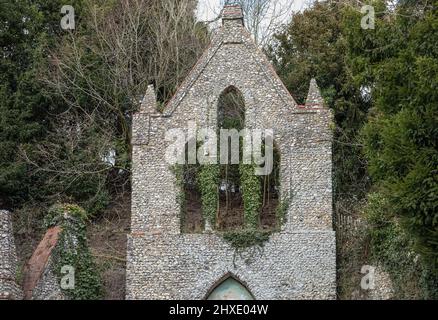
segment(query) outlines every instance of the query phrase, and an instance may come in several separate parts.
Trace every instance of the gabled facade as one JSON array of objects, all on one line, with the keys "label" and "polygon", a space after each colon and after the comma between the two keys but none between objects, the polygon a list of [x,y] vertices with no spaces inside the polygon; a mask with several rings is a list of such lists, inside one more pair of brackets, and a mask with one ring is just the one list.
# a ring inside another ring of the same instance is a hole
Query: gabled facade
[{"label": "gabled facade", "polygon": [[[332,113],[325,107],[316,83],[312,80],[306,105],[299,106],[287,90],[262,52],[258,49],[243,24],[242,9],[237,6],[225,6],[223,13],[222,27],[215,34],[210,45],[161,114],[156,111],[156,100],[153,87],[149,87],[140,110],[133,118],[132,218],[131,233],[128,238],[126,299],[204,299],[226,279],[233,278],[248,290],[248,295],[256,299],[330,299],[336,297],[336,267],[335,236],[332,223]],[[190,121],[199,127],[216,128],[218,99],[229,87],[236,88],[242,94],[245,104],[245,128],[273,129],[275,143],[280,155],[280,194],[282,199],[290,199],[285,222],[261,247],[253,247],[238,251],[217,232],[208,228],[201,233],[192,234],[182,233],[176,178],[165,158],[167,145],[165,133],[172,128],[185,128]]]}]

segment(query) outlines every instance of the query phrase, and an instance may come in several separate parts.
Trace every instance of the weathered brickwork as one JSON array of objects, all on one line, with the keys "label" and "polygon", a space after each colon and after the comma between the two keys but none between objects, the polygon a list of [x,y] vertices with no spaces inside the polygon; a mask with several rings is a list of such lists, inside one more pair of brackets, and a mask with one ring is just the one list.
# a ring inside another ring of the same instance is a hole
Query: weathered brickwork
[{"label": "weathered brickwork", "polygon": [[[311,82],[306,106],[298,106],[281,81],[264,55],[259,50],[242,24],[241,14],[234,7],[224,9],[223,27],[215,34],[211,44],[162,113],[157,114],[153,87],[149,88],[139,113],[134,116],[133,129],[132,224],[131,233],[128,237],[126,299],[203,299],[216,284],[227,275],[232,275],[243,283],[256,299],[333,299],[336,294],[336,267],[335,234],[332,227],[332,154],[331,112],[325,108],[315,80]],[[179,207],[177,200],[178,190],[175,183],[175,177],[165,159],[165,150],[169,143],[165,141],[165,131],[174,128],[187,128],[188,121],[194,121],[198,127],[216,128],[219,95],[231,85],[240,90],[245,100],[245,127],[274,130],[275,143],[280,153],[281,197],[291,199],[286,221],[280,231],[272,235],[262,248],[257,246],[238,252],[218,234],[207,232],[200,234],[182,234],[180,230]]]}]

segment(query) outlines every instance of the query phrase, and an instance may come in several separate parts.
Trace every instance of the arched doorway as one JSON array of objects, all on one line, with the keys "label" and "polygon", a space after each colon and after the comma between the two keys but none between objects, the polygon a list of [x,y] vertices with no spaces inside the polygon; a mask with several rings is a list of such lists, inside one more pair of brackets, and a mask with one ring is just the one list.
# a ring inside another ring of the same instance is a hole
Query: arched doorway
[{"label": "arched doorway", "polygon": [[253,296],[245,286],[234,278],[230,276],[223,281],[218,284],[210,293],[207,298],[207,300],[254,300]]}]

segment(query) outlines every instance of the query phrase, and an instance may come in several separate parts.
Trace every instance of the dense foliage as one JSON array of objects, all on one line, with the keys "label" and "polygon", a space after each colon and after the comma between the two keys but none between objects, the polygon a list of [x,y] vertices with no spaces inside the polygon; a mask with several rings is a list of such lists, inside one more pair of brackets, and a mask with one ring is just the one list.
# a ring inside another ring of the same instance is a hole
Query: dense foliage
[{"label": "dense foliage", "polygon": [[311,78],[315,78],[320,87],[327,106],[333,110],[336,124],[334,149],[335,189],[337,196],[350,197],[362,196],[365,192],[367,184],[366,170],[357,140],[358,131],[364,123],[369,103],[361,93],[360,88],[353,80],[345,55],[348,47],[342,35],[342,24],[343,8],[334,1],[326,2],[318,2],[304,12],[293,15],[291,23],[286,25],[283,31],[275,35],[277,42],[269,51],[277,71],[286,86],[296,99],[298,103],[304,104],[307,95]]},{"label": "dense foliage", "polygon": [[388,212],[392,211],[389,201],[384,194],[374,193],[369,194],[369,203],[365,212],[365,217],[368,223],[368,232],[370,240],[371,254],[371,258],[382,265],[390,273],[394,288],[395,298],[400,299],[438,299],[438,278],[433,270],[427,264],[423,263],[419,256],[412,249],[414,245],[414,239],[407,229],[393,220],[388,218]]},{"label": "dense foliage", "polygon": [[77,300],[95,300],[101,298],[102,294],[102,281],[88,246],[86,235],[86,226],[87,214],[83,209],[76,205],[64,204],[56,204],[50,208],[45,220],[45,226],[48,228],[54,226],[61,226],[61,231],[57,244],[53,251],[52,256],[53,266],[60,282],[64,275],[62,267],[66,266],[73,267],[74,274],[74,288],[62,289],[63,293],[70,299]]},{"label": "dense foliage", "polygon": [[[50,113],[55,112],[60,108],[60,101],[47,92],[46,87],[40,80],[42,71],[48,67],[48,50],[55,47],[65,34],[59,26],[61,1],[12,1],[2,0],[0,4],[0,99],[0,205],[14,207],[32,198],[39,198],[44,177],[31,175],[29,166],[19,153],[20,146],[25,146],[30,150],[35,150],[34,143],[45,138],[50,127],[49,121]],[[81,11],[81,1],[70,1],[76,7],[78,16]]]},{"label": "dense foliage", "polygon": [[[131,160],[131,119],[149,83],[155,84],[161,108],[188,72],[207,43],[208,32],[204,24],[194,22],[195,0],[108,1],[100,0],[73,0],[68,3],[75,8],[76,29],[68,31],[60,29],[62,0],[0,0],[0,207],[14,209],[41,206],[46,208],[57,202],[79,203],[85,210],[74,206],[56,207],[48,212],[47,220],[59,219],[61,211],[68,209],[78,221],[73,231],[80,242],[80,252],[59,253],[60,263],[73,263],[89,287],[81,287],[70,296],[79,299],[99,297],[101,293],[98,275],[87,270],[93,269],[91,255],[86,247],[84,215],[91,216],[103,212],[113,194],[129,192]],[[306,10],[293,14],[291,21],[276,34],[268,53],[284,83],[300,104],[304,103],[310,79],[315,76],[327,105],[335,114],[334,177],[336,211],[348,202],[347,210],[361,212],[368,225],[368,234],[362,238],[369,239],[372,258],[382,264],[390,273],[396,288],[396,296],[403,298],[436,298],[438,253],[438,0],[400,1],[390,7],[384,0],[366,1],[375,7],[376,17],[375,29],[361,29],[362,14],[356,1],[316,1]],[[222,166],[193,166],[198,178],[195,182],[201,195],[204,218],[215,227],[218,217],[221,180],[243,187],[244,224],[240,230],[225,233],[224,237],[236,247],[246,247],[261,243],[269,237],[269,232],[259,231],[259,214],[266,201],[265,193],[277,179],[262,181],[252,174],[253,165]],[[233,115],[223,118],[223,128],[240,128],[243,120]],[[284,223],[287,200],[277,205],[277,218]],[[179,186],[183,192],[184,169],[174,168]],[[183,212],[186,199],[181,195],[179,201]],[[358,205],[365,202],[365,210]]]},{"label": "dense foliage", "polygon": [[368,167],[375,189],[388,200],[387,219],[401,225],[414,242],[416,251],[422,255],[435,270],[438,266],[438,112],[438,92],[438,35],[436,31],[438,24],[437,2],[418,1],[413,4],[409,3],[399,5],[391,20],[384,15],[377,16],[375,31],[365,30],[357,27],[360,16],[352,12],[346,13],[345,32],[349,50],[349,56],[356,81],[371,88],[373,107],[370,111],[367,123],[362,131],[363,150],[368,160]]},{"label": "dense foliage", "polygon": [[[398,297],[413,298],[414,288],[402,284],[404,277],[418,283],[416,297],[436,297],[436,274],[438,259],[438,147],[438,98],[437,94],[438,80],[438,40],[437,36],[438,16],[436,1],[403,1],[391,7],[384,1],[368,1],[374,7],[376,15],[375,29],[365,29],[360,26],[363,15],[355,2],[324,1],[316,3],[305,11],[294,15],[291,23],[276,36],[278,43],[270,51],[279,74],[300,103],[304,102],[308,81],[312,76],[316,77],[328,106],[333,109],[337,126],[334,147],[336,206],[343,205],[349,198],[362,199],[372,187],[364,217],[368,221],[373,260],[383,264],[394,280]],[[359,201],[348,210],[361,211]]]},{"label": "dense foliage", "polygon": [[63,30],[60,26],[62,1],[2,1],[0,17],[1,69],[0,109],[0,206],[16,208],[30,202],[47,207],[58,200],[79,203],[92,215],[100,212],[107,206],[112,194],[129,191],[131,144],[131,119],[149,83],[155,83],[161,103],[167,101],[202,51],[208,38],[204,25],[195,23],[193,9],[197,2],[193,0],[180,1],[177,5],[172,1],[69,1],[75,12],[75,30]]}]

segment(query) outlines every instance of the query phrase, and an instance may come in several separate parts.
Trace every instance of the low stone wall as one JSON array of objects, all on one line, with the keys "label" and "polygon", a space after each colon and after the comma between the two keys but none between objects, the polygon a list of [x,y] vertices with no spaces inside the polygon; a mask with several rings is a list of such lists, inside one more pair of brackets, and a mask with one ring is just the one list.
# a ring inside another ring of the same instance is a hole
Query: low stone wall
[{"label": "low stone wall", "polygon": [[60,288],[57,276],[53,273],[54,267],[51,258],[50,258],[37,284],[33,290],[31,300],[64,300],[65,298]]},{"label": "low stone wall", "polygon": [[263,247],[257,246],[243,250],[236,250],[219,235],[211,234],[187,234],[162,236],[149,234],[145,235],[134,235],[129,237],[128,246],[127,286],[127,299],[205,299],[210,291],[225,278],[232,276],[243,283],[256,299],[336,299],[336,264],[333,258],[335,251],[335,233],[330,231],[311,231],[303,230],[298,232],[282,232],[273,234]]},{"label": "low stone wall", "polygon": [[18,264],[17,260],[15,243],[13,234],[12,221],[12,214],[8,211],[4,210],[0,210],[0,299],[22,299],[22,292],[20,286],[17,284],[16,279]]}]

